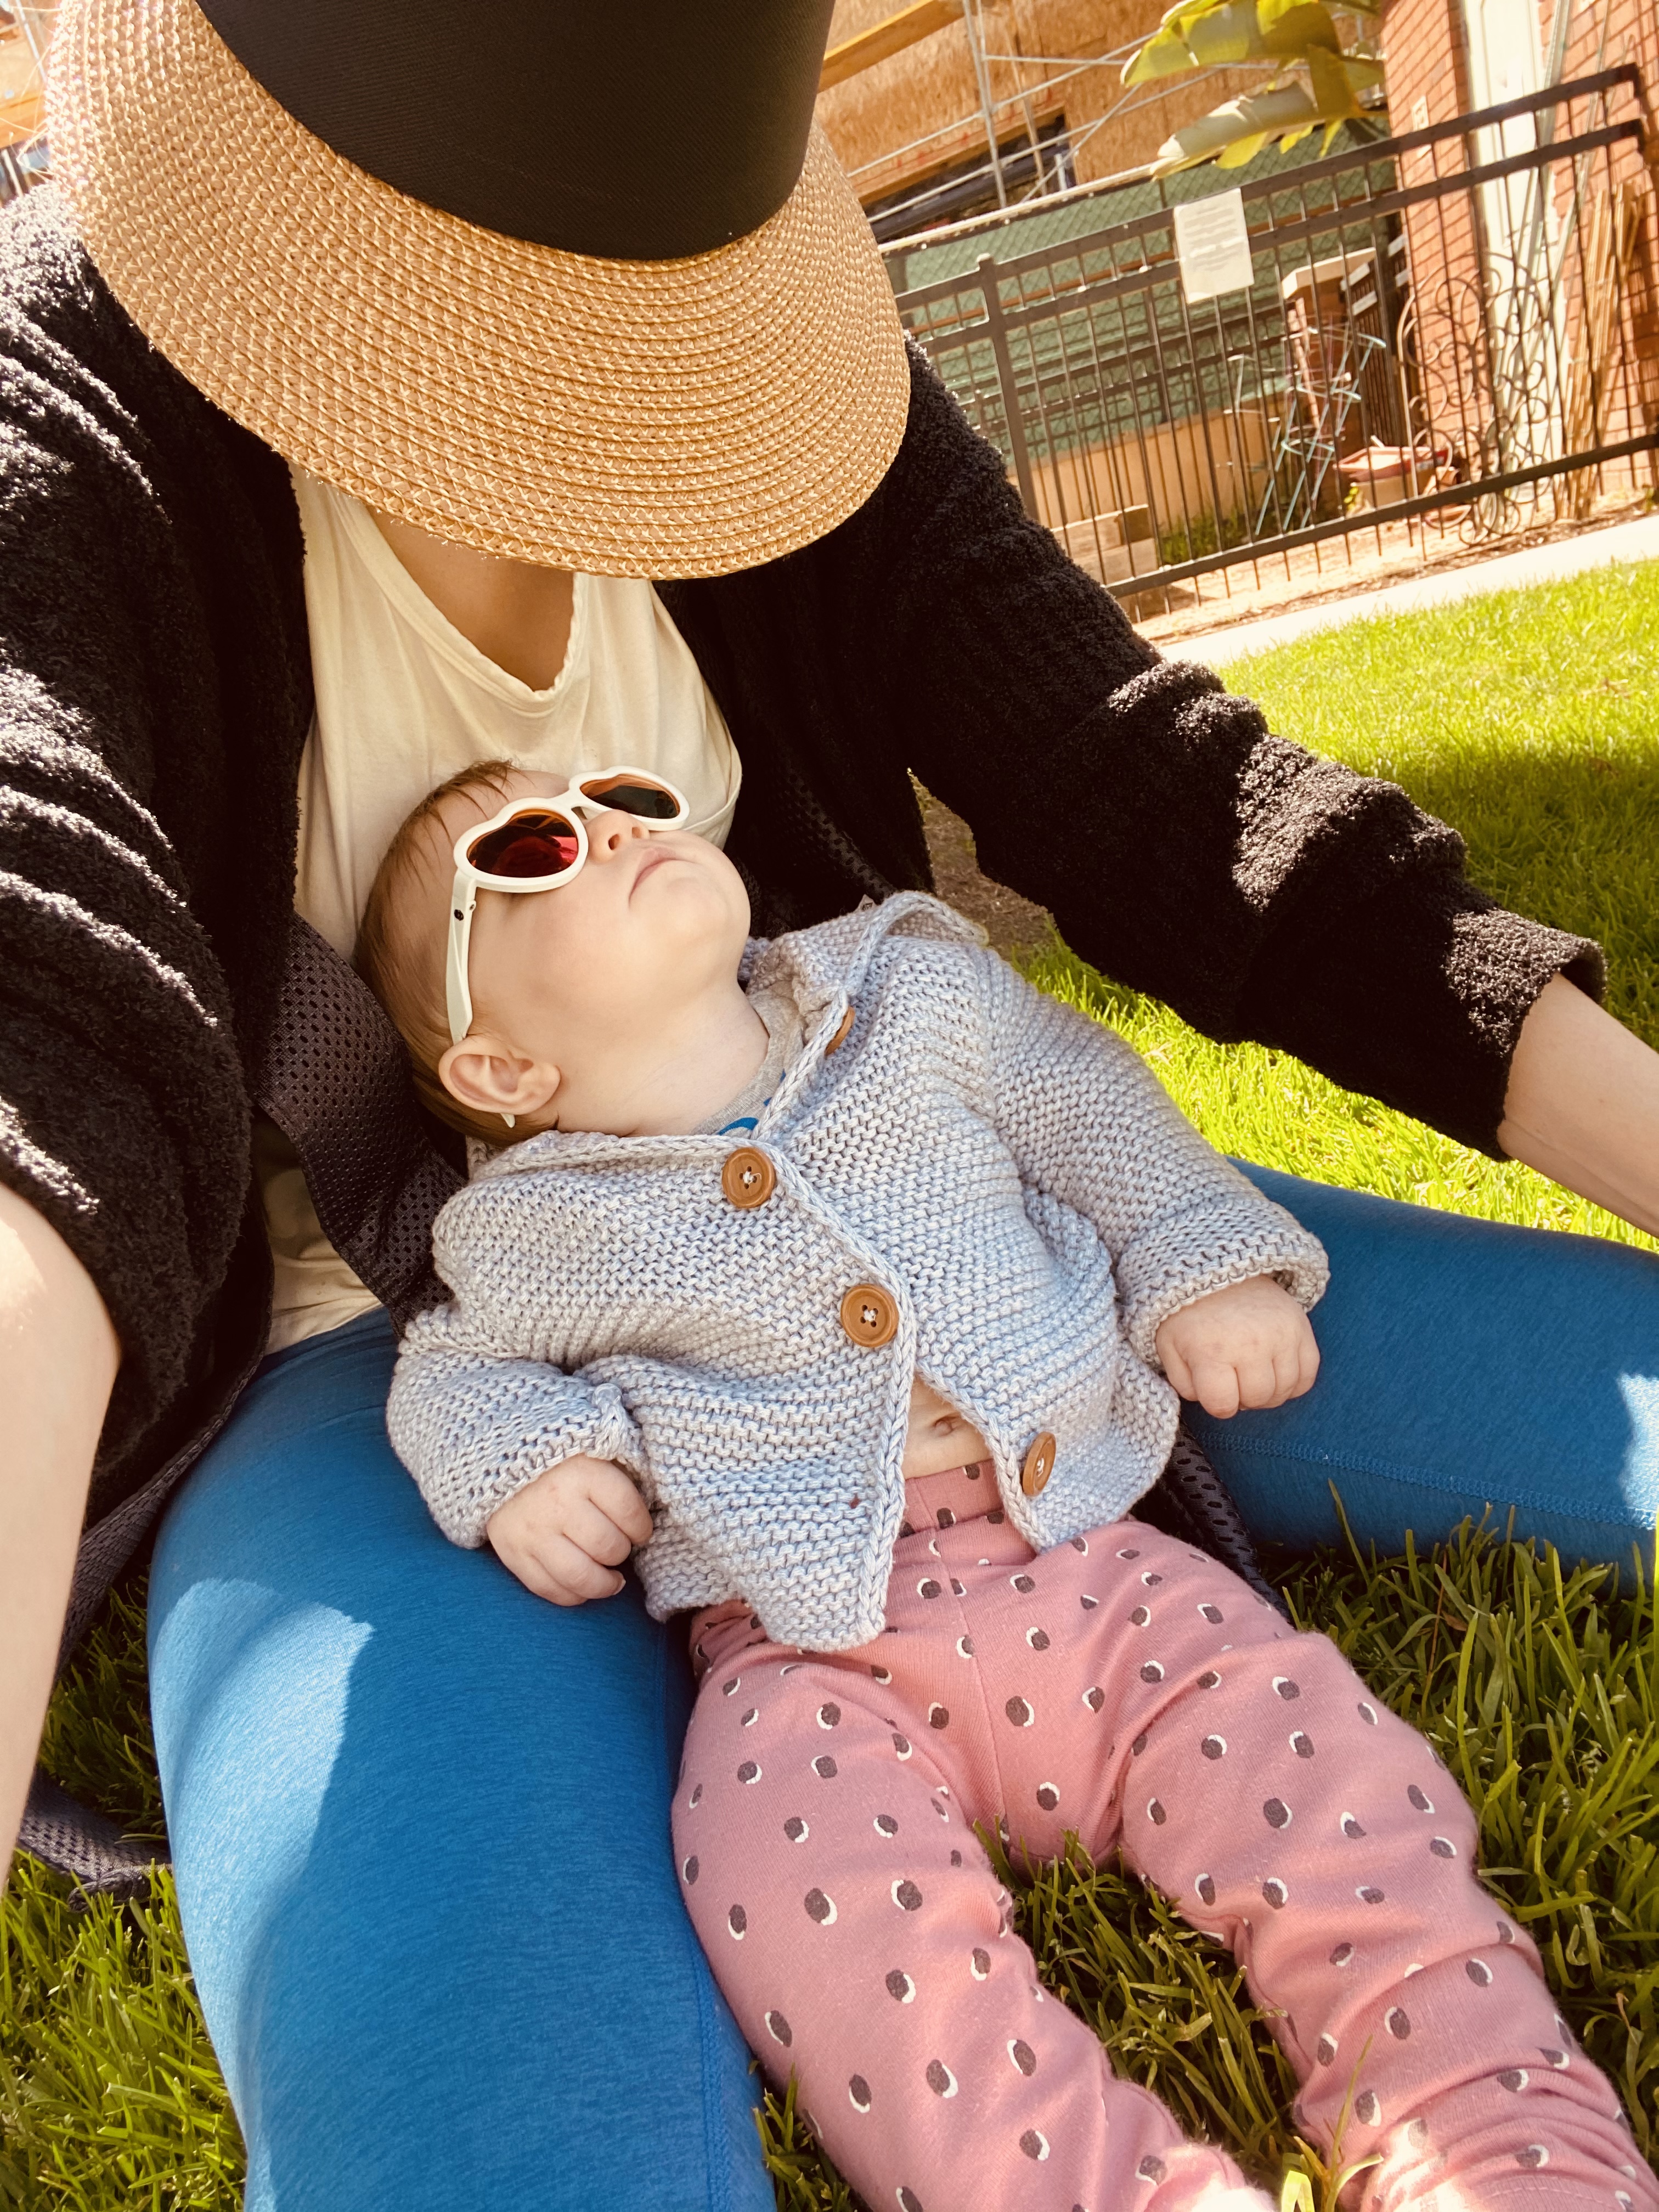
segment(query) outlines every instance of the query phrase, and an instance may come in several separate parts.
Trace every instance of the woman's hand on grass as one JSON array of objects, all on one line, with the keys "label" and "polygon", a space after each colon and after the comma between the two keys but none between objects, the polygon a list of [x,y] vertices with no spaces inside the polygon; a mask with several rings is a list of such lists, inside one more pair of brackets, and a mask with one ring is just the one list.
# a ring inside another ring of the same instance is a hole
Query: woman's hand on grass
[{"label": "woman's hand on grass", "polygon": [[1273,1278],[1261,1275],[1212,1292],[1177,1310],[1160,1325],[1154,1342],[1166,1375],[1182,1399],[1194,1401],[1213,1417],[1227,1419],[1240,1410],[1271,1408],[1306,1393],[1316,1378],[1320,1355],[1309,1319],[1300,1304]]},{"label": "woman's hand on grass", "polygon": [[571,1606],[613,1595],[623,1587],[623,1577],[617,1571],[635,1546],[647,1543],[653,1531],[651,1517],[629,1474],[616,1463],[579,1455],[549,1468],[503,1504],[487,1522],[488,1540],[505,1565],[531,1592],[558,1605]]}]

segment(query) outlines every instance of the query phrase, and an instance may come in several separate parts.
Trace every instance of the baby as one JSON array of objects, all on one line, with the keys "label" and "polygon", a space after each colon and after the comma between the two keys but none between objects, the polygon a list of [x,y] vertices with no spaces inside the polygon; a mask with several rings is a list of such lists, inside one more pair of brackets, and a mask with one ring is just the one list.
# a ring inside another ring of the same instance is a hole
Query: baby
[{"label": "baby", "polygon": [[532,1592],[564,1605],[613,1595],[631,1549],[653,1615],[687,1612],[699,1690],[672,1814],[683,1893],[719,1982],[774,2081],[790,2075],[829,2153],[873,2208],[1112,2212],[1266,2203],[1220,2151],[1189,2142],[1157,2099],[1116,2078],[1091,2029],[1042,1992],[974,1824],[1003,1820],[1014,1848],[1052,1856],[1072,1830],[1096,1856],[1114,1851],[1238,1954],[1301,2082],[1297,2126],[1353,2169],[1365,2205],[1659,2207],[1611,2091],[1555,2015],[1531,1942],[1479,1885],[1473,1815],[1423,1739],[1374,1701],[1327,1638],[1299,1635],[1227,1570],[1127,1515],[1164,1468],[1184,1395],[1220,1416],[1305,1392],[1318,1363],[1307,1313],[1326,1280],[1320,1246],[1200,1139],[1115,1034],[1032,990],[938,902],[912,893],[769,943],[750,944],[743,881],[659,780],[623,769],[571,786],[485,763],[434,793],[400,831],[374,885],[358,957],[407,1042],[422,1095],[447,1121],[498,1147],[440,1215],[434,1249],[453,1300],[409,1329],[387,1411],[392,1441],[451,1539],[493,1549]]}]

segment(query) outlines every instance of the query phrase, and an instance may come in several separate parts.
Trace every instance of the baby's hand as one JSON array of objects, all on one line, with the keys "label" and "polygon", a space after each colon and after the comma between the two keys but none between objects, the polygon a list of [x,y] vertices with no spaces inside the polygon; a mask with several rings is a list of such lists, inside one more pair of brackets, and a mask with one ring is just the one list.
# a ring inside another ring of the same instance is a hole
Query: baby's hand
[{"label": "baby's hand", "polygon": [[635,1545],[646,1543],[653,1531],[651,1517],[629,1476],[616,1463],[580,1455],[556,1464],[516,1492],[490,1516],[486,1527],[489,1540],[505,1565],[532,1592],[558,1605],[569,1606],[615,1595],[624,1584],[617,1569]]},{"label": "baby's hand", "polygon": [[1166,1375],[1182,1399],[1194,1400],[1213,1416],[1225,1419],[1242,1408],[1270,1408],[1307,1392],[1317,1376],[1320,1353],[1308,1318],[1299,1304],[1273,1279],[1261,1275],[1211,1293],[1170,1316],[1157,1331],[1155,1343]]}]

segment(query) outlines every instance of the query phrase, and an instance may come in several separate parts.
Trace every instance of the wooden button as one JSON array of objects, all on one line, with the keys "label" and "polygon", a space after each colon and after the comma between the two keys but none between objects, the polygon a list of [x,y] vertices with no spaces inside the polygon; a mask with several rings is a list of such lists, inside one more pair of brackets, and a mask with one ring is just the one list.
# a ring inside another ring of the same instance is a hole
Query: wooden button
[{"label": "wooden button", "polygon": [[763,1205],[774,1193],[776,1180],[775,1169],[764,1152],[751,1147],[741,1147],[730,1154],[722,1169],[722,1188],[728,1200],[737,1208],[746,1210]]},{"label": "wooden button", "polygon": [[854,1342],[866,1348],[879,1348],[890,1341],[897,1330],[898,1316],[895,1302],[884,1290],[871,1284],[859,1284],[848,1290],[842,1301],[840,1317],[844,1331]]},{"label": "wooden button", "polygon": [[1034,1498],[1044,1489],[1053,1472],[1057,1454],[1056,1438],[1052,1433],[1044,1431],[1035,1439],[1025,1455],[1021,1472],[1021,1486],[1024,1495]]},{"label": "wooden button", "polygon": [[836,1030],[825,1047],[826,1056],[836,1052],[846,1040],[854,1024],[855,1018],[855,1008],[849,1003]]}]

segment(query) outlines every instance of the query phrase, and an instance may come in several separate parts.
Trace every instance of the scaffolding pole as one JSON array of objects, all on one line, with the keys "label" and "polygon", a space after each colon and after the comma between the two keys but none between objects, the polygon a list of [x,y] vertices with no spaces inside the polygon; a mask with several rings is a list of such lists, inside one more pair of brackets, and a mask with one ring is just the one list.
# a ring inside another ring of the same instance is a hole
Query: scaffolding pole
[{"label": "scaffolding pole", "polygon": [[963,17],[986,131],[990,166],[1000,208],[1007,208],[1008,198],[997,139],[994,110],[979,15],[978,0],[966,0]]}]

